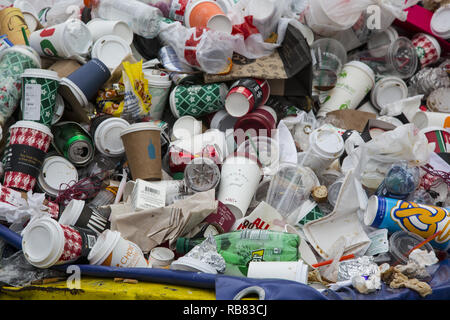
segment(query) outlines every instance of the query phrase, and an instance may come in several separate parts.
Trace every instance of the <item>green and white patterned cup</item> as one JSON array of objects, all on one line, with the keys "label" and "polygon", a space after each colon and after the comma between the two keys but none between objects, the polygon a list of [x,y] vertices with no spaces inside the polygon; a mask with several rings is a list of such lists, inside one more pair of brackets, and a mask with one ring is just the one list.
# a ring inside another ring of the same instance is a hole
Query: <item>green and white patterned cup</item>
[{"label": "green and white patterned cup", "polygon": [[22,85],[23,91],[21,105],[22,116],[23,120],[34,121],[41,123],[48,126],[51,126],[53,120],[58,89],[60,80],[57,73],[53,71],[41,69],[26,69],[22,75]]},{"label": "green and white patterned cup", "polygon": [[222,83],[214,83],[216,84],[200,85],[179,85],[174,88],[170,96],[170,105],[173,115],[177,118],[187,115],[197,117],[201,117],[216,112],[225,108],[225,100],[228,90],[226,84]]},{"label": "green and white patterned cup", "polygon": [[21,88],[22,87],[21,74],[28,68],[41,68],[41,61],[39,56],[36,51],[31,48],[26,46],[16,45],[1,52],[0,55],[0,125],[4,125],[14,112],[19,105],[22,93]]}]

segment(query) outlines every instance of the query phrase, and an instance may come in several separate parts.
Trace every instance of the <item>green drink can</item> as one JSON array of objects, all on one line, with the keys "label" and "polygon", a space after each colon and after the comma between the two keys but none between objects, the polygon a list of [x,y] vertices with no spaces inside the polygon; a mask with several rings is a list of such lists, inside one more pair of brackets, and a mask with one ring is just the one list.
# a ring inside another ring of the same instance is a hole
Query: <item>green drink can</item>
[{"label": "green drink can", "polygon": [[53,126],[52,131],[54,138],[53,143],[56,150],[72,163],[76,166],[85,166],[92,160],[95,152],[95,148],[92,139],[87,131],[82,126],[75,122],[62,122]]}]

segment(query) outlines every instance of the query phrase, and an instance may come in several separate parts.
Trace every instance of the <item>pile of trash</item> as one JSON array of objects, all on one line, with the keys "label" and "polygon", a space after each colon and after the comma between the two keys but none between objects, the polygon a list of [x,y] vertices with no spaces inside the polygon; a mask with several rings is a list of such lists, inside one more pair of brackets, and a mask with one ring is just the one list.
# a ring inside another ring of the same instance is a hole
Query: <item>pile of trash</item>
[{"label": "pile of trash", "polygon": [[425,297],[433,291],[429,282],[439,262],[448,259],[450,232],[450,48],[449,4],[418,1],[334,0],[0,0],[0,97],[1,151],[0,223],[21,237],[21,249],[13,260],[6,241],[1,241],[0,280],[17,284],[20,270],[29,277],[30,268],[23,268],[24,260],[39,273],[64,264],[85,264],[124,268],[158,268],[262,279],[289,279],[320,290],[352,287],[362,293],[377,292],[383,283],[393,288],[410,288]]}]

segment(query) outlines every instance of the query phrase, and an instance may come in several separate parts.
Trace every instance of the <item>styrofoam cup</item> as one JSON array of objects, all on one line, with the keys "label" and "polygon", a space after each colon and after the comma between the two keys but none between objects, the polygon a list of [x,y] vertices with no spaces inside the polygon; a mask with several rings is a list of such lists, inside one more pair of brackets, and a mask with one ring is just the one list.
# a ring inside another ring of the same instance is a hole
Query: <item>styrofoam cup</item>
[{"label": "styrofoam cup", "polygon": [[302,283],[307,285],[308,277],[308,265],[301,260],[297,261],[254,261],[250,262],[247,276],[250,278],[282,279],[294,281]]},{"label": "styrofoam cup", "polygon": [[126,22],[118,20],[107,20],[96,18],[88,22],[87,25],[91,33],[93,42],[95,42],[100,38],[106,35],[114,35],[119,37],[126,41],[130,46],[133,40],[133,32],[129,25]]}]

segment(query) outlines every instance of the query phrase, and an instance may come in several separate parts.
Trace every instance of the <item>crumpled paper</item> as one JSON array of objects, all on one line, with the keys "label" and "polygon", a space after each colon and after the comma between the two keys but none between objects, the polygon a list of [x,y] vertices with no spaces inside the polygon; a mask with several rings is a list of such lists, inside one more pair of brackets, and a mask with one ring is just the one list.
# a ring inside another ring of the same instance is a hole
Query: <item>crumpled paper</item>
[{"label": "crumpled paper", "polygon": [[217,210],[218,203],[215,198],[215,190],[213,189],[208,191],[194,194],[186,199],[178,201],[169,206],[161,208],[154,208],[134,212],[129,204],[120,204],[111,206],[111,230],[120,232],[122,237],[138,245],[145,254],[155,247],[169,240],[169,245],[173,248],[178,237],[189,237],[197,232],[200,224],[208,215]]},{"label": "crumpled paper", "polygon": [[397,267],[392,267],[392,266],[385,271],[381,273],[381,277],[382,281],[386,283],[389,287],[394,289],[397,288],[408,288],[416,291],[423,297],[424,297],[432,293],[432,288],[428,283],[421,281],[415,278],[410,279],[407,275],[403,274]]}]

